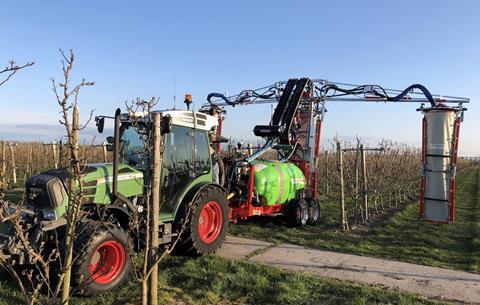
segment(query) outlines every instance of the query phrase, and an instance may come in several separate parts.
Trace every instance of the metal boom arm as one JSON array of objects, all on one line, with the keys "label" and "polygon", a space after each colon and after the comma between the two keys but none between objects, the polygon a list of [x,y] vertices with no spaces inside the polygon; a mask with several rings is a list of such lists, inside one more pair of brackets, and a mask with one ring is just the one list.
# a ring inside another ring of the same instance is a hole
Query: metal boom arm
[{"label": "metal boom arm", "polygon": [[[425,97],[425,93],[416,88],[409,89],[406,95],[399,99],[392,99],[405,91],[395,89],[383,88],[377,85],[359,85],[337,82],[331,82],[324,79],[313,79],[312,81],[315,86],[315,93],[313,98],[318,99],[319,102],[368,102],[385,103],[389,102],[402,103],[428,103],[432,101]],[[236,106],[254,104],[265,104],[278,102],[287,83],[286,81],[279,81],[272,85],[263,87],[253,90],[244,90],[238,94],[226,97],[220,94],[210,95],[209,103],[203,106],[208,106],[213,104],[217,106]],[[469,98],[435,94],[430,95],[436,101],[446,104],[456,104],[460,106],[465,103],[471,102]],[[213,97],[218,99],[212,100]]]}]

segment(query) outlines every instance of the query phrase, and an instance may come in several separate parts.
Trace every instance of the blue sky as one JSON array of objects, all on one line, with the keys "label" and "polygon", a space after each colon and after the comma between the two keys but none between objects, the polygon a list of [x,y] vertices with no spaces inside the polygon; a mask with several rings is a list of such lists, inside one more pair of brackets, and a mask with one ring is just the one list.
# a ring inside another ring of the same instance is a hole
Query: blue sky
[{"label": "blue sky", "polygon": [[[6,1],[0,3],[2,15],[0,63],[5,65],[10,58],[21,62],[36,60],[35,66],[18,74],[11,81],[0,88],[0,103],[4,119],[0,123],[0,137],[48,140],[57,135],[58,108],[51,90],[50,77],[61,78],[59,48],[74,49],[77,59],[74,74],[78,79],[83,78],[97,82],[95,86],[84,90],[81,95],[81,110],[84,115],[93,108],[96,114],[110,114],[128,98],[160,96],[160,109],[173,106],[173,75],[176,75],[177,108],[185,92],[192,93],[197,108],[211,91],[235,93],[243,89],[259,87],[292,77],[304,76],[361,84],[373,83],[392,88],[403,89],[413,83],[422,83],[435,93],[468,97],[472,98],[461,133],[460,154],[465,155],[479,155],[480,111],[478,105],[480,98],[477,88],[480,83],[480,1],[197,1],[40,1]],[[386,138],[413,144],[419,144],[421,115],[415,111],[417,105],[371,105],[331,104],[325,121],[323,137],[328,139],[336,135],[350,137],[357,135],[366,139]],[[229,109],[225,132],[237,138],[252,139],[253,125],[268,123],[270,109],[267,105]]]}]

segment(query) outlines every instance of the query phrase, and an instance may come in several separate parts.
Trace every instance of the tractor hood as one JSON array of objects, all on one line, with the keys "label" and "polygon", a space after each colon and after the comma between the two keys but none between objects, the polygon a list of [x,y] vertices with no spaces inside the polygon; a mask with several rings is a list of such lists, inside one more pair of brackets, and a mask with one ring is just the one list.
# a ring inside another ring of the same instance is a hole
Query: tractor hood
[{"label": "tractor hood", "polygon": [[[65,213],[68,202],[67,190],[70,176],[66,168],[55,169],[33,176],[27,180],[26,185],[27,197],[29,205],[39,209],[54,209],[57,217],[59,217]],[[94,203],[99,204],[110,204],[113,185],[113,163],[97,163],[86,165],[82,170],[82,176],[81,178],[83,190],[82,204]],[[139,195],[143,194],[143,173],[133,168],[126,164],[119,164],[118,187],[118,192],[127,197]]]},{"label": "tractor hood", "polygon": [[[82,179],[83,184],[84,196],[83,202],[97,203],[102,204],[109,204],[113,187],[113,163],[98,163],[96,164],[91,164],[86,167],[85,173]],[[141,195],[143,192],[143,173],[125,164],[120,163],[118,169],[118,192],[127,198],[132,196]]]}]

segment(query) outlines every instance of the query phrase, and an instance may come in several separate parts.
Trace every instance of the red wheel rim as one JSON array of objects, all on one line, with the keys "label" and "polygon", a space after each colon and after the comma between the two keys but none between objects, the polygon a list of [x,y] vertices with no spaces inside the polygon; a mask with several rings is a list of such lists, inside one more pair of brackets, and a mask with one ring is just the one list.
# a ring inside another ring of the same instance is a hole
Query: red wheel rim
[{"label": "red wheel rim", "polygon": [[92,280],[99,284],[108,284],[115,280],[120,274],[123,269],[126,259],[126,252],[124,246],[120,243],[116,241],[107,241],[99,245],[91,257],[89,267],[90,275]]},{"label": "red wheel rim", "polygon": [[215,201],[210,201],[204,205],[201,211],[198,223],[198,229],[201,240],[205,243],[209,244],[214,242],[219,235],[222,227],[223,216],[221,206]]}]

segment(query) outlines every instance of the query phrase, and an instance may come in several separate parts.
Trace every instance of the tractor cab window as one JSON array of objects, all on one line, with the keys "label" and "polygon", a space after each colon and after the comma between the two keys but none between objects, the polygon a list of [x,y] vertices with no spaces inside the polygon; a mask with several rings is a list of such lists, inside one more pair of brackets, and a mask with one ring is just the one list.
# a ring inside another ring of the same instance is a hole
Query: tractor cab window
[{"label": "tractor cab window", "polygon": [[128,164],[138,168],[145,168],[146,162],[148,156],[145,150],[144,142],[141,135],[138,132],[136,127],[129,125],[123,125],[121,130],[120,151],[120,162]]},{"label": "tractor cab window", "polygon": [[210,172],[211,163],[210,160],[208,137],[206,131],[194,130],[183,126],[173,125],[170,133],[164,134],[164,142],[163,163],[161,176],[162,198],[162,203],[161,212],[168,213],[172,213],[180,197],[190,182],[197,178]]},{"label": "tractor cab window", "polygon": [[182,192],[192,180],[194,171],[193,164],[193,147],[192,130],[185,127],[174,125],[170,133],[164,134],[164,142],[163,163],[161,177],[161,184],[162,190],[161,194],[162,198],[162,204],[161,211],[167,213],[173,213],[177,201]]},{"label": "tractor cab window", "polygon": [[211,161],[209,146],[208,136],[206,132],[201,130],[197,130],[194,132],[195,136],[195,148],[194,152],[195,174],[196,177],[209,173],[211,165]]}]

